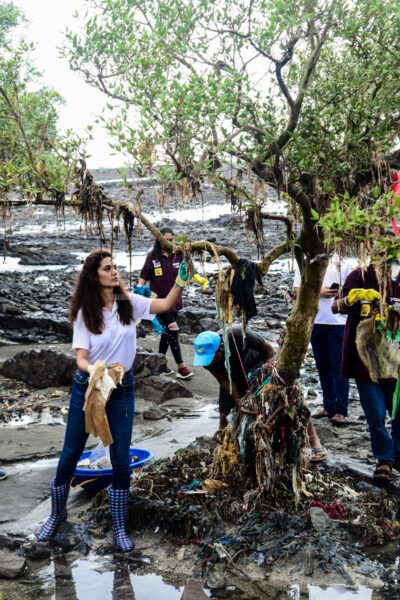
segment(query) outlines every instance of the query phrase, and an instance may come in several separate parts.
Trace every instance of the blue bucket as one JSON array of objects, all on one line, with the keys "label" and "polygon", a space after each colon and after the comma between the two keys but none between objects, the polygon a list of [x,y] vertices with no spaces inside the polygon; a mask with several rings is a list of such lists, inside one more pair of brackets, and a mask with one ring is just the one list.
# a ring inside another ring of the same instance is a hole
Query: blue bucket
[{"label": "blue bucket", "polygon": [[[98,491],[109,485],[112,481],[112,468],[104,469],[88,469],[76,468],[74,476],[71,481],[70,486],[71,489],[76,489],[82,487],[90,491]],[[130,471],[139,469],[146,463],[152,460],[154,456],[150,451],[138,448],[130,448]],[[87,459],[91,453],[91,450],[83,452],[79,460]]]}]

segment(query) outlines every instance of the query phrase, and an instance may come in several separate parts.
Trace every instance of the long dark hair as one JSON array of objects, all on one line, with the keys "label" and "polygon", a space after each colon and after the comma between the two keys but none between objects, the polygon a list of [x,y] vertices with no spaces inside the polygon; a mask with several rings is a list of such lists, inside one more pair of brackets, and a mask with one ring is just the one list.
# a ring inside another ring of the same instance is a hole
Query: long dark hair
[{"label": "long dark hair", "polygon": [[[156,238],[155,240],[152,251],[152,256],[154,260],[159,261],[160,261],[162,252],[162,247],[160,243]],[[165,233],[169,233],[173,235],[174,235],[173,231],[170,227],[166,226],[160,229],[160,232],[163,236]]]},{"label": "long dark hair", "polygon": [[[103,259],[108,257],[112,259],[112,254],[110,250],[105,248],[100,248],[91,252],[83,263],[83,267],[76,279],[75,286],[75,290],[70,302],[70,306],[69,319],[72,326],[77,317],[78,311],[82,308],[82,315],[84,323],[88,330],[94,334],[100,334],[104,328],[104,323],[102,310],[105,304],[102,296],[101,289],[98,282],[98,269]],[[118,285],[113,288],[117,303],[117,308],[120,320],[125,325],[131,324],[133,317],[133,309],[127,292],[121,280]]]}]

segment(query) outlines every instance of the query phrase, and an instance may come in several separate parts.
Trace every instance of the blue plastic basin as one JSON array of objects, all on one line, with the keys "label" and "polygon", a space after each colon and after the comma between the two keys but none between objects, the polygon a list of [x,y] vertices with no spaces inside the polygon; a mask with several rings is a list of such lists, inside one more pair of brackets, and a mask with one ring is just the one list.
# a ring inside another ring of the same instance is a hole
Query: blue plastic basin
[{"label": "blue plastic basin", "polygon": [[[71,489],[75,489],[81,487],[91,491],[99,491],[111,483],[112,479],[112,468],[104,469],[88,469],[76,468],[74,476],[71,482]],[[154,456],[150,451],[138,448],[130,448],[130,471],[139,469],[146,463],[152,460]],[[80,461],[90,456],[91,450],[83,452],[79,460]]]}]

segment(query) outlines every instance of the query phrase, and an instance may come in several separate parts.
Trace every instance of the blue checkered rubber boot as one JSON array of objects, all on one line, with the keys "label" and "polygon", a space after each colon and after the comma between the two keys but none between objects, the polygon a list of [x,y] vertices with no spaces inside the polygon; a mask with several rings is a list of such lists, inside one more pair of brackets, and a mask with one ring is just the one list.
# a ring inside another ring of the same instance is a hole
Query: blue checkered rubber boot
[{"label": "blue checkered rubber boot", "polygon": [[113,530],[116,543],[120,551],[124,552],[128,552],[134,549],[134,544],[128,535],[126,529],[126,522],[127,504],[129,492],[129,489],[115,490],[111,485],[107,490],[111,511],[113,526]]},{"label": "blue checkered rubber boot", "polygon": [[66,506],[70,487],[69,483],[56,487],[54,485],[54,479],[50,483],[51,493],[51,499],[52,507],[50,516],[46,522],[42,527],[37,537],[37,541],[42,541],[54,535],[58,527],[67,517],[67,513]]}]

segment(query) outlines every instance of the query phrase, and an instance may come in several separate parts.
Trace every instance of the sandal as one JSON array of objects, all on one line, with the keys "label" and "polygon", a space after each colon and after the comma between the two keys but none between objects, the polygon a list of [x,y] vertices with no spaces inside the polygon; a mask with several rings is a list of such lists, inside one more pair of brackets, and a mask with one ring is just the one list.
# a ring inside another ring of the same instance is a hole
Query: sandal
[{"label": "sandal", "polygon": [[331,418],[334,416],[324,409],[316,413],[312,414],[312,418],[315,419],[320,419],[326,417]]},{"label": "sandal", "polygon": [[[325,447],[321,446],[322,447],[315,448],[311,448],[311,451],[310,462],[321,462],[326,460],[327,458],[327,451]],[[317,455],[322,455],[320,456]]]},{"label": "sandal", "polygon": [[375,479],[380,480],[389,480],[393,477],[391,464],[385,463],[378,463],[374,471],[373,475]]},{"label": "sandal", "polygon": [[350,423],[349,418],[339,413],[337,413],[331,418],[331,422],[334,424],[343,426],[351,424]]}]

